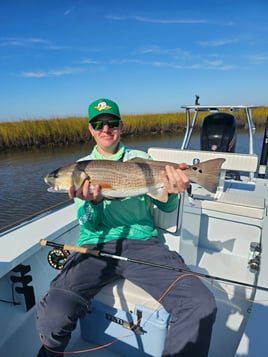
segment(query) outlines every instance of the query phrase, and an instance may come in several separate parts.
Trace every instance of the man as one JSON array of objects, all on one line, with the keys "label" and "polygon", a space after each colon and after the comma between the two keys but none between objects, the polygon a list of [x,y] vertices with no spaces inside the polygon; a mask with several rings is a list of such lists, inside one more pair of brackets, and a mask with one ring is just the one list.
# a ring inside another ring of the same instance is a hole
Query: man
[{"label": "man", "polygon": [[[216,309],[214,297],[196,276],[187,276],[179,280],[180,273],[151,266],[112,260],[75,253],[71,255],[62,271],[52,282],[47,294],[38,306],[37,317],[37,326],[44,346],[40,351],[38,356],[58,356],[54,351],[64,351],[67,345],[78,318],[86,314],[89,300],[108,282],[121,277],[128,279],[142,288],[158,300],[173,282],[174,285],[161,301],[164,308],[171,313],[171,320],[163,353],[164,357],[207,357],[210,342],[212,327],[215,319]],[[69,196],[75,200],[80,228],[80,237],[77,243],[92,249],[99,249],[109,253],[159,264],[173,266],[178,268],[187,269],[182,257],[177,253],[169,250],[157,240],[157,235],[150,209],[153,202],[164,212],[172,212],[178,206],[178,193],[183,192],[189,184],[189,180],[183,172],[185,165],[181,163],[176,170],[171,166],[166,166],[163,176],[164,187],[169,194],[166,204],[155,200],[146,195],[113,200],[108,200],[103,197],[100,184],[90,188],[89,180],[85,181],[82,187],[76,191],[70,187]],[[148,159],[149,155],[144,152],[126,147],[120,140],[120,135],[123,125],[117,103],[102,97],[88,106],[89,123],[88,128],[96,143],[92,153],[80,160],[96,159],[117,160],[126,161],[136,157]]]}]

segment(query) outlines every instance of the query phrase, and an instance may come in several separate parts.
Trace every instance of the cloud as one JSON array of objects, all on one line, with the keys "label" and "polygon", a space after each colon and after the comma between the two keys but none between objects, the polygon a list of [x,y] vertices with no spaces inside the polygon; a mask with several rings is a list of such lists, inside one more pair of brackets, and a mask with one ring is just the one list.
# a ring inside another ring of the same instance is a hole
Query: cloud
[{"label": "cloud", "polygon": [[259,54],[257,55],[252,55],[248,57],[251,62],[256,64],[260,64],[268,61],[268,55],[263,55]]},{"label": "cloud", "polygon": [[0,46],[3,47],[9,47],[7,46],[13,47],[17,46],[18,47],[22,47],[29,46],[37,44],[46,45],[50,45],[51,43],[52,42],[39,38],[30,38],[24,39],[26,38],[7,37],[0,37]]},{"label": "cloud", "polygon": [[172,48],[164,49],[158,46],[154,45],[150,46],[148,46],[140,48],[135,51],[135,54],[152,54],[167,55],[173,58],[182,58],[187,59],[191,58],[191,56],[190,52],[183,50],[179,48]]},{"label": "cloud", "polygon": [[186,19],[181,18],[175,19],[169,19],[151,18],[139,16],[123,16],[109,15],[105,17],[112,20],[122,21],[127,20],[133,20],[141,22],[149,23],[166,24],[204,24],[208,23],[208,21],[204,19],[194,19],[190,18]]},{"label": "cloud", "polygon": [[227,65],[221,60],[213,60],[215,61],[209,60],[205,60],[203,63],[202,67],[205,69],[213,70],[226,71],[233,70],[237,68],[237,66],[235,65]]},{"label": "cloud", "polygon": [[47,49],[52,50],[58,50],[67,49],[71,47],[65,46],[60,46],[56,45],[51,41],[45,39],[39,38],[27,38],[7,37],[0,37],[0,47],[33,47],[40,46]]},{"label": "cloud", "polygon": [[72,11],[73,13],[74,7],[71,7],[67,9],[63,14],[64,16],[68,16]]},{"label": "cloud", "polygon": [[100,61],[98,61],[90,59],[85,59],[78,62],[81,64],[90,64],[97,65],[104,64]]},{"label": "cloud", "polygon": [[84,69],[80,68],[65,68],[63,69],[56,70],[42,71],[25,71],[21,73],[22,78],[23,77],[30,78],[37,78],[54,77],[58,77],[62,76],[75,74],[79,73],[84,72]]},{"label": "cloud", "polygon": [[209,41],[200,41],[199,44],[201,46],[212,47],[216,47],[223,46],[239,42],[239,39],[235,38],[233,39],[225,39]]},{"label": "cloud", "polygon": [[122,15],[106,15],[105,18],[110,20],[119,21],[123,21],[130,20],[139,22],[148,23],[167,25],[179,24],[192,25],[218,25],[222,26],[233,27],[236,23],[232,21],[222,21],[214,18],[213,20],[209,20],[205,18],[153,18],[141,16],[133,15],[134,16]]},{"label": "cloud", "polygon": [[231,65],[224,64],[221,60],[212,61],[206,60],[199,62],[201,63],[183,64],[178,63],[175,61],[149,61],[137,59],[117,59],[111,60],[105,63],[103,61],[103,65],[109,66],[110,65],[128,65],[132,64],[137,65],[154,67],[161,68],[167,68],[177,70],[209,70],[226,71],[233,70],[237,68],[237,66],[231,64]]}]

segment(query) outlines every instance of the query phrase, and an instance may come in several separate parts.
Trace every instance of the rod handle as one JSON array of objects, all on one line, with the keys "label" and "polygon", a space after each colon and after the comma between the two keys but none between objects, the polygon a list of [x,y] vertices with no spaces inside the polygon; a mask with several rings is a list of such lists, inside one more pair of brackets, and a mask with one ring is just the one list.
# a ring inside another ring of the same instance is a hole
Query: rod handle
[{"label": "rod handle", "polygon": [[84,254],[89,254],[95,256],[99,256],[100,254],[99,250],[87,249],[89,248],[77,246],[66,244],[60,244],[48,241],[44,239],[41,239],[40,241],[40,245],[43,246],[50,246],[55,248],[67,250]]}]

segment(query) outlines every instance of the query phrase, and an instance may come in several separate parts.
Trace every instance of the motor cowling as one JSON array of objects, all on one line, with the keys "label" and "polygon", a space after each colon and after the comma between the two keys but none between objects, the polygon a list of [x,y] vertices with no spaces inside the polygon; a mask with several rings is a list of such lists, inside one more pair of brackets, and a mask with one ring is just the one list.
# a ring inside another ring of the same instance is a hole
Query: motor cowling
[{"label": "motor cowling", "polygon": [[236,120],[234,116],[230,114],[226,113],[222,113],[218,112],[209,115],[205,117],[202,123],[201,132],[200,142],[201,150],[207,151],[224,152],[235,152],[236,136]]}]

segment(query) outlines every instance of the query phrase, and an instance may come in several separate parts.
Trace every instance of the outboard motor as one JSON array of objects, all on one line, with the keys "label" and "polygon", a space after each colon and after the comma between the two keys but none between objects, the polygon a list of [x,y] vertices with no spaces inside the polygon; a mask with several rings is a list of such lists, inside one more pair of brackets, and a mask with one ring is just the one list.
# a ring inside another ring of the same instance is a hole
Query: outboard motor
[{"label": "outboard motor", "polygon": [[236,120],[234,116],[230,114],[218,112],[209,115],[204,118],[202,125],[200,142],[201,146],[201,150],[209,151],[224,152],[235,152],[236,136]]},{"label": "outboard motor", "polygon": [[[236,137],[236,120],[234,116],[226,113],[219,112],[208,115],[204,119],[202,125],[200,142],[201,146],[201,150],[207,151],[222,152],[227,152],[232,153],[235,151]],[[236,171],[227,171],[225,179],[231,179],[240,180],[240,173]]]}]

